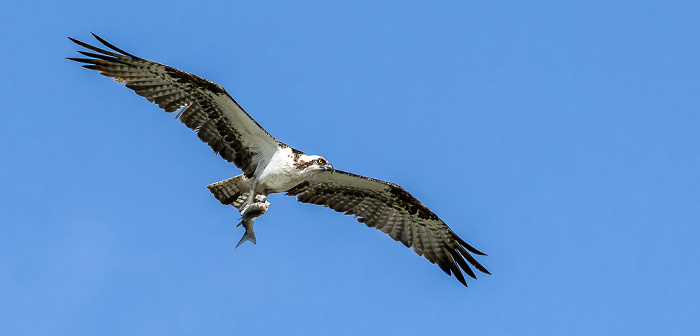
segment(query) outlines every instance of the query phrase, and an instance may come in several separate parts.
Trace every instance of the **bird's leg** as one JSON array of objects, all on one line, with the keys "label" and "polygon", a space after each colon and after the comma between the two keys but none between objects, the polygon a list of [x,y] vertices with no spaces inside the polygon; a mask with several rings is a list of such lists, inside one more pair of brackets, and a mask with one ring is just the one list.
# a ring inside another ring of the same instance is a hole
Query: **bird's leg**
[{"label": "bird's leg", "polygon": [[247,199],[240,205],[239,209],[241,209],[241,214],[243,214],[243,210],[247,207],[253,202],[255,197],[256,197],[255,190],[257,183],[257,179],[251,183]]},{"label": "bird's leg", "polygon": [[246,241],[250,241],[256,243],[255,235],[253,230],[255,219],[264,214],[268,210],[270,203],[266,201],[266,195],[257,195],[252,199],[256,202],[254,203],[245,204],[240,207],[241,221],[237,226],[243,225],[246,231],[236,246],[236,248]]}]

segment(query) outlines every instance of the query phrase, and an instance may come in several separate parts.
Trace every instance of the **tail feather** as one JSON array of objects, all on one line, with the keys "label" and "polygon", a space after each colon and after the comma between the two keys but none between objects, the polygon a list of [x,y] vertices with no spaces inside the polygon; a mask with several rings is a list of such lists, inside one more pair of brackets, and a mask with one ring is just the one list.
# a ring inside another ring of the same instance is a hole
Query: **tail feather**
[{"label": "tail feather", "polygon": [[248,179],[243,174],[221,181],[206,186],[218,201],[225,205],[231,205],[237,208],[247,199],[252,179]]}]

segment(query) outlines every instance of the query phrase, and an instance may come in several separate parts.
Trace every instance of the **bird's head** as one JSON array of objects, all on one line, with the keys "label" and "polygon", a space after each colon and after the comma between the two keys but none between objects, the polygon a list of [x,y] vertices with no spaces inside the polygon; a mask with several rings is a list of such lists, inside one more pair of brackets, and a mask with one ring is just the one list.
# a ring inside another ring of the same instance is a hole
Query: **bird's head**
[{"label": "bird's head", "polygon": [[320,156],[316,155],[309,155],[303,159],[299,166],[303,169],[309,171],[313,171],[317,172],[322,171],[330,171],[331,173],[335,171],[333,165],[329,163],[326,159]]}]

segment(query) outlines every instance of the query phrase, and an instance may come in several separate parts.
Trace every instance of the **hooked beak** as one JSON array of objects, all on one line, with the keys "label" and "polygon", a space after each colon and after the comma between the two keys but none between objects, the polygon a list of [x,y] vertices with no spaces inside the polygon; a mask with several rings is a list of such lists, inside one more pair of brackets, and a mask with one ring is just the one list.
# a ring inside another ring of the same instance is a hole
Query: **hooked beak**
[{"label": "hooked beak", "polygon": [[335,170],[332,164],[329,163],[324,167],[326,171],[330,171],[332,174]]}]

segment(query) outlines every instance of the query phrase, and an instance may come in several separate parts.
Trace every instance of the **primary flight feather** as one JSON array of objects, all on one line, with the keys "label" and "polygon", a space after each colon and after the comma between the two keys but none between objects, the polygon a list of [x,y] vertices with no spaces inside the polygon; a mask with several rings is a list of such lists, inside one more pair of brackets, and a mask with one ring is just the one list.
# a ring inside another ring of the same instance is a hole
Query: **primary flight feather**
[{"label": "primary flight feather", "polygon": [[224,159],[235,164],[244,174],[206,186],[222,204],[231,205],[240,212],[245,233],[236,247],[246,241],[256,241],[253,229],[255,220],[266,212],[270,205],[266,196],[272,193],[285,193],[301,202],[322,205],[338,212],[355,216],[359,222],[382,231],[437,265],[448,275],[454,275],[463,285],[468,285],[461,271],[476,279],[470,265],[483,273],[490,274],[471,254],[486,255],[468,244],[451,230],[440,218],[403,188],[395,184],[337,170],[322,156],[308,155],[277,140],[266,131],[218,84],[175,68],[140,58],[118,48],[93,33],[96,39],[112,51],[106,50],[69,37],[71,41],[89,50],[77,52],[89,58],[67,58],[85,64],[84,68],[92,69],[123,84],[167,112],[178,112],[177,117]]}]

